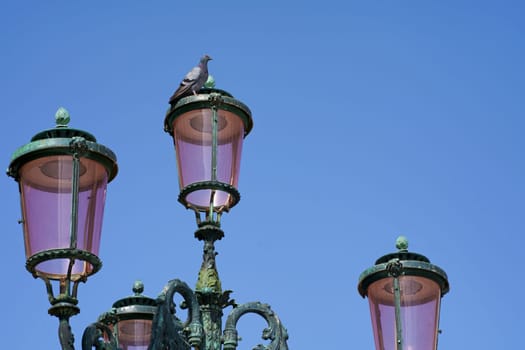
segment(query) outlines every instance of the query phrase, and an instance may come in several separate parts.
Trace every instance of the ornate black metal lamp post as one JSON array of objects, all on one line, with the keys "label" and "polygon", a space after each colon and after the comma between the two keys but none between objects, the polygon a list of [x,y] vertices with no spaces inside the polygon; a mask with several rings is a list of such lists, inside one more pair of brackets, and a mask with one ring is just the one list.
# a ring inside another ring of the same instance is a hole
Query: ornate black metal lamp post
[{"label": "ornate black metal lamp post", "polygon": [[[198,303],[201,323],[190,327],[190,336],[194,331],[195,347],[210,350],[220,350],[223,343],[223,349],[236,349],[238,341],[236,323],[242,315],[249,312],[258,314],[267,320],[268,326],[263,333],[263,338],[272,340],[266,349],[286,349],[287,334],[278,317],[267,305],[258,302],[236,305],[229,297],[231,290],[223,291],[215,262],[216,253],[214,243],[225,235],[220,227],[221,215],[239,202],[240,195],[236,188],[238,182],[243,138],[250,132],[253,124],[249,108],[222,89],[202,89],[198,95],[182,98],[168,112],[165,119],[165,131],[173,136],[177,158],[180,190],[179,201],[187,208],[192,209],[195,213],[198,227],[194,237],[204,242],[203,260],[194,294],[187,291],[188,296],[187,305]],[[223,309],[231,304],[234,308],[227,319],[223,334],[221,334]],[[154,327],[158,327],[158,316],[154,321]],[[204,334],[197,342],[199,332]],[[160,338],[153,340],[158,343]]]},{"label": "ornate black metal lamp post", "polygon": [[368,296],[374,335],[376,350],[435,350],[437,346],[440,300],[449,290],[449,285],[446,273],[437,266],[432,264],[425,256],[408,251],[408,241],[403,236],[396,241],[397,252],[385,255],[377,260],[375,265],[362,273],[359,280],[358,290],[362,297]]},{"label": "ornate black metal lamp post", "polygon": [[[103,314],[98,321],[86,328],[82,338],[82,349],[134,350],[139,349],[159,350],[174,349],[235,350],[238,344],[237,322],[245,313],[255,313],[264,318],[269,326],[263,330],[262,338],[270,342],[266,346],[260,345],[255,349],[287,350],[287,332],[277,316],[266,303],[254,302],[238,305],[230,297],[231,290],[223,291],[215,262],[215,242],[225,236],[219,225],[222,213],[229,211],[241,199],[237,188],[243,139],[252,129],[251,113],[248,107],[223,90],[205,88],[197,95],[182,98],[171,107],[165,118],[165,131],[173,136],[177,156],[180,190],[179,200],[185,207],[194,210],[197,221],[196,238],[204,242],[203,260],[194,292],[186,283],[176,279],[169,282],[156,300],[142,296],[143,286],[139,283],[134,286],[134,295],[117,301],[109,312]],[[73,350],[73,336],[69,329],[69,317],[79,312],[76,296],[78,283],[101,268],[98,250],[106,185],[117,173],[116,157],[109,149],[96,143],[95,138],[87,132],[68,128],[69,115],[62,108],[57,114],[57,128],[40,133],[33,138],[31,143],[16,151],[7,173],[19,182],[21,195],[28,270],[45,281],[52,306],[49,313],[60,318],[60,342],[63,350]],[[187,320],[182,321],[175,316],[176,306],[172,297],[179,293],[184,300],[182,307],[189,309]],[[60,293],[56,298],[53,294],[50,280],[59,280]],[[222,323],[223,309],[232,306],[224,327]]]}]

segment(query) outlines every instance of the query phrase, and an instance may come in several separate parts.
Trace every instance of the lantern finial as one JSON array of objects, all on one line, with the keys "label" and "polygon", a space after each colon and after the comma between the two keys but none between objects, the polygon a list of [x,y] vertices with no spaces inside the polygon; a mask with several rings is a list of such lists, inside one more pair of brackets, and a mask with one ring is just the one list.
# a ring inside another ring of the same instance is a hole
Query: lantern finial
[{"label": "lantern finial", "polygon": [[56,127],[68,127],[68,124],[70,120],[70,115],[68,111],[63,107],[59,107],[55,115]]},{"label": "lantern finial", "polygon": [[396,248],[400,250],[401,251],[408,251],[408,238],[402,235],[396,239]]},{"label": "lantern finial", "polygon": [[215,87],[215,80],[213,76],[212,75],[208,75],[207,81],[205,82],[204,87],[210,89],[216,88]]},{"label": "lantern finial", "polygon": [[144,290],[144,285],[142,281],[138,280],[136,282],[135,280],[132,291],[134,292],[136,296],[140,296],[141,294]]}]

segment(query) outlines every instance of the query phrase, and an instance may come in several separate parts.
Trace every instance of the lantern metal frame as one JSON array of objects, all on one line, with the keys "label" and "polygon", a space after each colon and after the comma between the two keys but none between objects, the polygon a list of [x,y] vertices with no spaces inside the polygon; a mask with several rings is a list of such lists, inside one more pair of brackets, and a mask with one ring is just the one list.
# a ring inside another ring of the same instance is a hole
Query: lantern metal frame
[{"label": "lantern metal frame", "polygon": [[[220,216],[223,211],[228,211],[240,201],[240,193],[234,186],[217,180],[217,150],[218,116],[219,110],[231,112],[241,119],[244,126],[244,137],[247,136],[253,127],[253,121],[250,109],[243,103],[235,98],[229,93],[223,90],[212,88],[202,88],[197,95],[191,95],[180,99],[175,104],[171,106],[166,115],[164,122],[164,130],[173,137],[174,135],[173,122],[179,117],[190,111],[201,109],[212,109],[212,147],[211,166],[212,172],[210,181],[202,181],[191,183],[181,189],[177,200],[187,208],[191,209],[195,212],[198,225],[201,225],[202,221],[200,217],[200,213],[205,213],[205,217],[204,222],[220,226]],[[186,198],[191,193],[200,190],[222,191],[228,193],[231,197],[231,202],[227,208],[218,208],[214,206],[213,201],[209,204],[209,208],[205,210],[191,205]]]}]

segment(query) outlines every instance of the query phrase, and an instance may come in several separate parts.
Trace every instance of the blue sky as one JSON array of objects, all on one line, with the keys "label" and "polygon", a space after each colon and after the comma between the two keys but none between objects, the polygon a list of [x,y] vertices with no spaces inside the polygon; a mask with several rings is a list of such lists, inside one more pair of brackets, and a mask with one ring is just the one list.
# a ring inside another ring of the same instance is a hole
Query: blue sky
[{"label": "blue sky", "polygon": [[[270,303],[290,332],[290,349],[346,348],[374,349],[367,301],[357,295],[357,276],[380,256],[393,251],[397,235],[408,235],[411,250],[424,254],[448,273],[452,291],[442,301],[440,349],[515,349],[521,346],[523,283],[521,277],[525,207],[524,124],[524,5],[518,1],[334,1],[313,2],[268,0],[263,2],[93,1],[4,1],[0,6],[0,94],[4,131],[0,146],[6,168],[12,152],[40,131],[54,126],[54,111],[61,105],[71,112],[71,126],[89,131],[117,154],[120,173],[108,188],[101,252],[104,268],[79,288],[81,314],[71,319],[78,350],[83,329],[120,298],[129,294],[136,278],[145,281],[145,293],[155,298],[167,281],[177,277],[194,286],[201,259],[202,244],[194,239],[195,218],[176,201],[179,192],[173,144],[162,128],[168,100],[182,78],[204,52],[215,58],[208,66],[218,85],[252,108],[255,128],[245,140],[239,188],[243,200],[222,219],[226,237],[216,245],[219,271],[224,289],[232,289],[238,303],[258,300]],[[57,320],[47,315],[48,303],[43,283],[26,273],[17,185],[8,177],[0,178],[3,237],[3,284],[0,292],[5,316],[1,332],[5,348],[58,348]],[[263,322],[254,317],[241,324],[241,349],[250,349],[258,343]]]}]

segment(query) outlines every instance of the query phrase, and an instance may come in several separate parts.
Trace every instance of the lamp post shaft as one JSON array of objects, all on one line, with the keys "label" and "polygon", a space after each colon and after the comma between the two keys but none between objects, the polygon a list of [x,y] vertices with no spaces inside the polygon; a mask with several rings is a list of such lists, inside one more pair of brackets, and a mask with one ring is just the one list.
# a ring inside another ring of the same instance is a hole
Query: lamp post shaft
[{"label": "lamp post shaft", "polygon": [[221,350],[222,319],[222,307],[217,303],[212,303],[210,304],[200,306],[204,334],[203,345],[204,350]]},{"label": "lamp post shaft", "polygon": [[224,296],[216,264],[216,260],[215,241],[223,236],[222,230],[217,225],[208,224],[198,229],[195,235],[197,238],[204,241],[203,254],[203,259],[196,285],[196,294],[200,306],[204,336],[203,341],[203,350],[221,350],[222,321],[223,311],[230,292],[228,292]]}]

